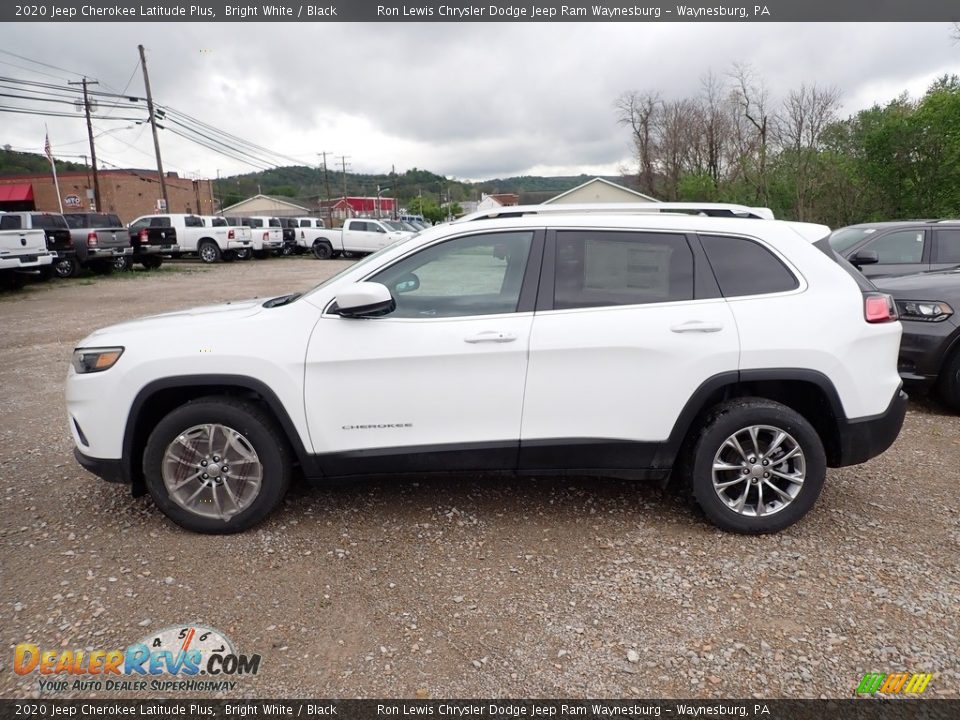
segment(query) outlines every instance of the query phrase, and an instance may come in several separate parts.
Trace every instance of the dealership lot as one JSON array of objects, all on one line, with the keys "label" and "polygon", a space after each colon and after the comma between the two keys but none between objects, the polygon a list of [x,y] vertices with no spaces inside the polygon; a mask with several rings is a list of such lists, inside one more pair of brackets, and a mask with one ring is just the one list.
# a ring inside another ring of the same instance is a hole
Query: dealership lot
[{"label": "dealership lot", "polygon": [[648,697],[851,696],[864,672],[933,672],[927,695],[960,696],[960,675],[954,661],[958,634],[960,522],[960,419],[923,398],[912,403],[901,437],[889,452],[866,465],[831,471],[819,503],[802,523],[777,536],[745,537],[718,532],[684,502],[649,485],[583,478],[521,481],[436,478],[356,484],[322,489],[297,487],[267,523],[240,536],[210,537],[190,534],[168,523],[147,498],[132,499],[127,489],[97,480],[75,465],[63,410],[63,379],[74,344],[96,327],[143,315],[253,296],[268,297],[306,289],[350,262],[288,258],[226,265],[170,264],[160,272],[32,285],[21,293],[0,295],[0,484],[5,512],[0,517],[0,641],[0,695],[26,697],[37,690],[37,674],[21,677],[12,672],[13,647],[24,641],[49,649],[117,649],[165,626],[199,622],[223,630],[243,652],[263,655],[259,675],[240,679],[231,697],[412,697],[425,692],[435,697],[643,696]]}]

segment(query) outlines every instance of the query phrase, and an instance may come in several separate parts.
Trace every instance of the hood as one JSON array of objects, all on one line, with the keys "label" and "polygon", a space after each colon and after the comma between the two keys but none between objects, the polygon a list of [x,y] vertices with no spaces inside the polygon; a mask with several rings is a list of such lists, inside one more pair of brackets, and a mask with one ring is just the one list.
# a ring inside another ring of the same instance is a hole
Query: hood
[{"label": "hood", "polygon": [[951,301],[960,298],[960,271],[950,270],[895,277],[871,279],[877,288],[890,293],[900,299],[933,300]]},{"label": "hood", "polygon": [[192,326],[214,323],[219,327],[225,323],[251,317],[263,311],[262,305],[266,298],[230,302],[222,304],[205,306],[144,317],[99,329],[90,335],[80,346],[90,346],[90,339],[107,335],[126,334],[137,332],[152,332],[169,329],[183,330]]}]

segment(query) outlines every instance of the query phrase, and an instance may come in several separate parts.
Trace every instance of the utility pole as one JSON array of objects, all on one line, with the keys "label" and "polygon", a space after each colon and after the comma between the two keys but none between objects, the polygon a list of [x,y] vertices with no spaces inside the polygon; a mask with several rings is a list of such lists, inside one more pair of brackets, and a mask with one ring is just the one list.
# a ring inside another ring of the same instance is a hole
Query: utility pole
[{"label": "utility pole", "polygon": [[162,162],[153,101],[145,57],[144,45],[138,45],[147,99],[149,117],[153,136],[161,193],[165,206],[165,212],[171,211],[167,190]]},{"label": "utility pole", "polygon": [[342,173],[343,195],[345,205],[347,206],[345,210],[345,215],[349,217],[349,203],[347,203],[347,161],[350,156],[342,155],[340,158]]},{"label": "utility pole", "polygon": [[222,194],[220,180],[220,169],[217,169],[216,194],[217,213],[222,215],[223,209]]},{"label": "utility pole", "polygon": [[92,167],[95,205],[97,213],[102,209],[97,165],[93,132],[91,117],[91,105],[88,93],[88,85],[93,85],[100,84],[96,81],[90,81],[85,77],[79,82],[69,82],[70,85],[82,85],[83,91],[83,102],[87,125]]},{"label": "utility pole", "polygon": [[327,211],[327,220],[328,226],[332,227],[332,209],[328,171],[327,160],[328,151],[322,151],[317,155],[322,157],[323,161],[323,173]]}]

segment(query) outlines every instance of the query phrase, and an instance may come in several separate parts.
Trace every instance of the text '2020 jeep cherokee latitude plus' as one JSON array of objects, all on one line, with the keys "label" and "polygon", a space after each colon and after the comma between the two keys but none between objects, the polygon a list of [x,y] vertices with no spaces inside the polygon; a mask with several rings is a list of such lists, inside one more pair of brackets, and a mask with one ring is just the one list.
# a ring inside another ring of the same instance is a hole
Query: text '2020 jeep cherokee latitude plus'
[{"label": "text '2020 jeep cherokee latitude plus'", "polygon": [[907,405],[896,366],[901,328],[892,302],[831,250],[823,226],[766,220],[739,206],[704,206],[664,205],[635,207],[509,207],[507,216],[479,213],[396,242],[304,294],[202,308],[132,321],[94,332],[76,348],[67,383],[69,422],[81,464],[104,478],[132,483],[135,494],[148,490],[161,510],[185,528],[203,532],[241,531],[262,519],[280,503],[295,470],[310,480],[435,472],[511,471],[520,475],[580,474],[666,480],[671,473],[686,483],[707,516],[720,527],[741,532],[775,532],[799,520],[819,496],[827,468],[860,463],[886,450],[900,431]]}]

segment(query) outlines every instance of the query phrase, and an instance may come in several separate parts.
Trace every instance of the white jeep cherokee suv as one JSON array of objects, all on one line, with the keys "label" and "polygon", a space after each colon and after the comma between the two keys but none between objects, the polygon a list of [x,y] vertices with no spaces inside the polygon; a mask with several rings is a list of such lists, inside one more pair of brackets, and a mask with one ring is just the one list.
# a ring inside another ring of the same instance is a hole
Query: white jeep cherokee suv
[{"label": "white jeep cherokee suv", "polygon": [[750,533],[779,531],[803,517],[820,494],[827,468],[862,463],[889,448],[901,428],[907,404],[896,368],[901,328],[892,302],[831,250],[824,226],[763,219],[766,213],[741,206],[660,204],[656,206],[513,207],[475,214],[385,247],[306,293],[175,312],[116,325],[93,333],[76,348],[67,383],[69,422],[80,464],[102,478],[130,483],[135,494],[148,493],[174,522],[197,532],[240,532],[265,518],[281,501],[295,472],[311,481],[380,475],[506,471],[522,476],[573,475],[682,481],[711,521],[728,530]]}]

